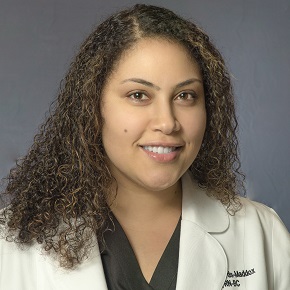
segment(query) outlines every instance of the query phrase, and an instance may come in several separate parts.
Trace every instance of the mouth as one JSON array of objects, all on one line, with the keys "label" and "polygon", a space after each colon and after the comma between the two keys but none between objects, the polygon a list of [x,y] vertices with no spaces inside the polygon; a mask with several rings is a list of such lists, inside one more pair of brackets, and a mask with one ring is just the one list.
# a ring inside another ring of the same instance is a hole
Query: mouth
[{"label": "mouth", "polygon": [[180,146],[176,147],[170,146],[141,146],[144,150],[150,152],[158,154],[168,154],[175,151],[179,150],[182,147]]}]

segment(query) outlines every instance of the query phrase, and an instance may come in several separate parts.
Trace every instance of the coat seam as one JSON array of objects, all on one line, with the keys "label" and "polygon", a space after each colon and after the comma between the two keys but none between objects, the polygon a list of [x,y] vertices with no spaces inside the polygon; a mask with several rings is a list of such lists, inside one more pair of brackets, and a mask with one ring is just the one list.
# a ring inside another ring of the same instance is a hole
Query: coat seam
[{"label": "coat seam", "polygon": [[273,277],[273,282],[272,289],[274,289],[276,274],[275,276],[274,260],[275,259],[274,250],[273,243],[274,245],[274,217],[272,214],[272,221],[271,236],[271,248],[272,258],[273,256],[272,261]]}]

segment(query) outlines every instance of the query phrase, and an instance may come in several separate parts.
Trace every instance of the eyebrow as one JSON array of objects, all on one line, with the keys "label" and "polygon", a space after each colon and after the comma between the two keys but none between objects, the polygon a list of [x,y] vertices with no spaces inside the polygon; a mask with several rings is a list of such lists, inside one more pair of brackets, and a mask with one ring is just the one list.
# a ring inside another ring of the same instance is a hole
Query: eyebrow
[{"label": "eyebrow", "polygon": [[[157,90],[158,90],[162,89],[158,86],[150,82],[143,79],[137,78],[129,78],[131,79],[126,79],[121,82],[122,84],[128,82],[134,82],[142,84],[149,87],[153,88]],[[191,84],[195,82],[199,82],[202,83],[202,81],[200,79],[192,78],[177,84],[175,87],[176,88],[180,88],[187,85]]]},{"label": "eyebrow", "polygon": [[200,79],[192,78],[190,79],[189,79],[180,83],[176,85],[176,88],[180,88],[187,85],[191,84],[195,82],[198,82],[202,84],[202,81]]},{"label": "eyebrow", "polygon": [[160,90],[160,87],[156,85],[155,85],[152,83],[143,79],[137,78],[129,78],[131,79],[126,79],[121,82],[122,84],[128,82],[134,82],[142,84],[149,87],[153,88],[157,90]]}]

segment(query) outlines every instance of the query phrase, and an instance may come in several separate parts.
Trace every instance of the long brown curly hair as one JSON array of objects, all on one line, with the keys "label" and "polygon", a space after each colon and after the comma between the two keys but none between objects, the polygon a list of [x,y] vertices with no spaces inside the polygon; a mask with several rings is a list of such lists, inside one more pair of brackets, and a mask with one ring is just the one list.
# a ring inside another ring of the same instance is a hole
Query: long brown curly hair
[{"label": "long brown curly hair", "polygon": [[87,257],[95,235],[101,241],[110,210],[106,200],[113,178],[107,166],[101,135],[103,120],[101,114],[101,94],[105,83],[123,53],[141,38],[147,37],[164,38],[182,44],[198,63],[201,69],[204,83],[207,118],[206,131],[200,152],[190,168],[195,178],[201,186],[206,188],[229,209],[237,210],[239,206],[236,196],[243,179],[240,169],[236,132],[237,126],[232,89],[229,75],[221,55],[204,32],[193,23],[183,19],[167,9],[145,5],[135,5],[134,7],[115,14],[98,26],[83,43],[64,80],[57,99],[52,105],[49,116],[35,137],[34,142],[27,155],[17,162],[16,166],[7,177],[7,186],[3,194],[12,196],[11,204],[1,213],[8,229],[7,239],[22,244],[31,244],[35,242],[42,244],[45,250],[54,253],[58,256],[61,266],[68,268],[74,268]]}]

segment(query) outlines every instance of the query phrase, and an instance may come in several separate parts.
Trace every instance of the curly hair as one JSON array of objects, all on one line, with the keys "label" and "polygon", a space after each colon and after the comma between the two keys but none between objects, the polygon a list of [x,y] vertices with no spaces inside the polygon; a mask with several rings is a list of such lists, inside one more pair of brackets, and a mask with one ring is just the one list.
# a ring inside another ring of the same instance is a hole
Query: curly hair
[{"label": "curly hair", "polygon": [[239,207],[237,194],[242,185],[243,176],[240,172],[240,163],[238,155],[237,126],[232,89],[229,75],[221,55],[203,31],[193,23],[183,19],[165,8],[139,4],[115,14],[99,25],[89,36],[82,45],[65,78],[62,83],[58,97],[51,107],[49,116],[40,129],[27,155],[19,161],[7,177],[7,186],[3,194],[11,196],[12,200],[2,213],[2,219],[6,221],[8,230],[7,239],[22,244],[41,243],[46,251],[56,254],[62,267],[73,268],[82,262],[88,255],[95,236],[101,241],[110,210],[106,200],[114,179],[107,165],[101,136],[103,121],[101,114],[101,96],[104,85],[123,53],[131,47],[140,39],[146,37],[167,39],[181,44],[198,63],[203,76],[207,117],[206,131],[200,151],[190,168],[199,185],[205,188],[228,208],[235,212]]}]

